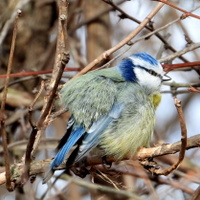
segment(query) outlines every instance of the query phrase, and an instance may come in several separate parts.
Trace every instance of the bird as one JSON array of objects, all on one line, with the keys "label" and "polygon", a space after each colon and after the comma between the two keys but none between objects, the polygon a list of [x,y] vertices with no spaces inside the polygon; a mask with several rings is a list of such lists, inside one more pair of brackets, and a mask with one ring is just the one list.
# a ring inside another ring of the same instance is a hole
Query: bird
[{"label": "bird", "polygon": [[[170,79],[165,73],[160,63],[153,57],[149,54],[144,52],[138,52],[124,59],[117,65],[113,67],[92,71],[78,77],[68,82],[61,90],[60,94],[62,107],[67,107],[71,114],[67,127],[67,132],[60,141],[57,148],[58,152],[50,164],[49,171],[53,174],[54,170],[63,163],[65,157],[71,150],[75,146],[76,146],[67,161],[67,165],[78,163],[90,152],[98,146],[103,151],[103,155],[108,156],[113,156],[117,161],[125,157],[131,158],[137,151],[141,147],[148,147],[154,128],[155,122],[155,112],[161,100],[161,95],[160,90],[162,82]],[[44,183],[52,176],[46,175],[42,182]]]}]

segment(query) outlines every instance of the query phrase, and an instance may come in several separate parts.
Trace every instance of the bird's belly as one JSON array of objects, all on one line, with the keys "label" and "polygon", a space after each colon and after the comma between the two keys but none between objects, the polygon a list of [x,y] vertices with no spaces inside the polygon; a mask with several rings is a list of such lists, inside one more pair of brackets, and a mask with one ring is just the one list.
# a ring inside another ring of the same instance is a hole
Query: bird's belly
[{"label": "bird's belly", "polygon": [[102,135],[100,146],[104,149],[106,155],[111,155],[115,157],[116,159],[120,159],[124,157],[130,157],[134,155],[140,147],[148,146],[154,126],[155,121],[154,110],[150,109],[152,110],[141,112],[141,116],[137,116],[137,119],[135,116],[131,116],[128,118],[124,119],[120,119],[116,121],[109,127],[105,131]]}]

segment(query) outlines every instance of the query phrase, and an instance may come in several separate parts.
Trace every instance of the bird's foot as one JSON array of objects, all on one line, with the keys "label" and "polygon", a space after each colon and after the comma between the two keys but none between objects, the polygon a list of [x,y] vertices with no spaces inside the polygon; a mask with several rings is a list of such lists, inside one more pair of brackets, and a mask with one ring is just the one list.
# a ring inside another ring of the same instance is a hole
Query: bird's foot
[{"label": "bird's foot", "polygon": [[70,168],[73,173],[78,176],[82,178],[86,177],[86,175],[90,174],[88,169],[86,167],[86,157],[84,158],[74,166]]},{"label": "bird's foot", "polygon": [[108,161],[106,156],[103,156],[102,159],[102,161],[104,165],[107,169],[110,169],[112,165],[112,162]]}]

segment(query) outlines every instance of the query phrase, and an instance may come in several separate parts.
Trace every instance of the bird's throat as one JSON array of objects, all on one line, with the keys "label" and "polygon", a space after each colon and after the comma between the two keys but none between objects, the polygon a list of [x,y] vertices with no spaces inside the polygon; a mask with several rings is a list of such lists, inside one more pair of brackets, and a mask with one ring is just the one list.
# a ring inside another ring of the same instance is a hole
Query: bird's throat
[{"label": "bird's throat", "polygon": [[155,93],[157,94],[153,94],[152,97],[152,101],[155,108],[157,108],[160,103],[161,99],[161,94],[159,93]]}]

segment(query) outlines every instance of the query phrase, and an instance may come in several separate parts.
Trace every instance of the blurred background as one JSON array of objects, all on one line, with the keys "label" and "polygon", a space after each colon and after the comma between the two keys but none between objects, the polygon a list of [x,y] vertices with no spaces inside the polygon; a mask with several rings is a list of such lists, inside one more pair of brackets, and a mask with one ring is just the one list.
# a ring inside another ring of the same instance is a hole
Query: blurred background
[{"label": "blurred background", "polygon": [[[15,52],[13,62],[12,73],[20,73],[11,79],[6,101],[6,130],[8,138],[10,158],[12,163],[21,162],[26,148],[27,140],[32,129],[30,124],[27,110],[39,90],[42,81],[48,82],[52,73],[42,73],[42,71],[53,69],[56,49],[58,14],[57,4],[55,0],[0,0],[0,102],[2,98],[2,92],[5,80],[2,75],[6,74],[14,22],[17,10],[21,9],[22,13],[18,22],[18,29]],[[75,72],[64,72],[61,84],[68,80],[89,63],[106,50],[117,44],[138,26],[159,2],[147,0],[134,0],[130,1],[120,0],[106,1],[100,0],[69,0],[68,27],[70,58],[67,68],[76,68]],[[110,171],[103,168],[101,172],[94,169],[93,175],[85,177],[85,181],[106,185],[115,188],[134,192],[142,198],[169,200],[177,199],[181,200],[189,199],[200,183],[200,166],[199,162],[200,156],[199,150],[194,148],[186,151],[186,157],[178,170],[168,176],[153,176],[146,171],[135,161],[124,161],[113,166]],[[198,47],[185,52],[184,54],[173,59],[166,58],[187,47],[200,42],[200,20],[193,17],[181,18],[183,13],[172,7],[165,5],[156,15],[153,19],[129,44],[124,46],[113,54],[105,62],[99,63],[98,68],[113,59],[109,66],[113,66],[123,58],[137,52],[144,51],[161,60],[163,64],[171,64],[192,62],[200,60],[200,51]],[[198,93],[189,93],[188,88],[194,84],[199,85],[200,66],[195,66],[191,68],[186,67],[169,72],[172,81],[162,86],[162,101],[157,111],[155,132],[150,146],[166,143],[172,143],[181,140],[181,134],[179,121],[173,98],[175,94],[182,102],[188,133],[188,137],[200,134],[200,102]],[[0,185],[0,199],[86,199],[130,199],[118,194],[111,194],[82,186],[78,183],[68,182],[64,180],[59,180],[47,191],[48,186],[41,183],[43,174],[39,174],[33,184],[18,188],[12,193],[7,192],[5,185]],[[67,113],[65,113],[55,119],[46,130],[39,147],[35,159],[37,161],[52,157],[56,154],[54,150],[59,140],[65,132],[66,127]],[[185,1],[181,0],[169,1],[178,7],[200,16],[200,0]],[[35,105],[32,120],[37,122],[43,104],[44,90]],[[164,156],[158,161],[163,167],[167,167],[178,159],[178,154]],[[0,145],[0,173],[5,171],[2,148]],[[163,26],[167,27],[150,37],[143,37],[148,33]],[[60,109],[58,96],[53,109],[54,113]],[[25,76],[25,72],[39,72],[35,75]]]}]

